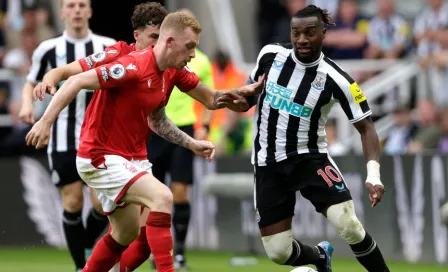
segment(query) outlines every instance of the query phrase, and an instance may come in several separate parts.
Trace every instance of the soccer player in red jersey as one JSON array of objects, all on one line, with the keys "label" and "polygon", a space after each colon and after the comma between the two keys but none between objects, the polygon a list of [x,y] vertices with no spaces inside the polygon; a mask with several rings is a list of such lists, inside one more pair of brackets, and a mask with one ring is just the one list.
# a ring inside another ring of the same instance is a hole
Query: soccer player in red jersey
[{"label": "soccer player in red jersey", "polygon": [[[183,13],[179,12],[168,15],[160,28],[160,39],[154,50],[150,47],[142,51],[136,51],[114,62],[69,78],[53,99],[41,120],[35,124],[27,136],[27,143],[40,148],[48,143],[49,128],[61,109],[71,101],[80,89],[101,89],[95,93],[87,112],[81,135],[81,140],[77,163],[78,170],[88,185],[95,189],[112,224],[112,232],[104,236],[98,243],[84,271],[108,271],[118,260],[128,244],[135,239],[139,231],[139,223],[140,205],[150,208],[152,212],[148,216],[146,230],[148,242],[152,250],[159,271],[173,271],[172,240],[170,231],[171,219],[172,195],[169,189],[149,174],[150,170],[145,154],[140,153],[145,147],[147,137],[150,131],[145,124],[147,120],[152,130],[169,140],[190,149],[197,154],[205,156],[210,160],[213,156],[214,148],[211,143],[204,141],[196,141],[179,130],[166,116],[163,108],[169,97],[169,92],[174,84],[211,109],[226,106],[233,110],[243,110],[248,106],[231,104],[239,90],[234,90],[223,103],[217,103],[218,98],[225,95],[202,86],[196,75],[183,68],[194,55],[194,50],[199,41],[200,25],[196,20]],[[240,88],[240,90],[259,88],[261,82]],[[182,70],[177,78],[175,69]]]}]

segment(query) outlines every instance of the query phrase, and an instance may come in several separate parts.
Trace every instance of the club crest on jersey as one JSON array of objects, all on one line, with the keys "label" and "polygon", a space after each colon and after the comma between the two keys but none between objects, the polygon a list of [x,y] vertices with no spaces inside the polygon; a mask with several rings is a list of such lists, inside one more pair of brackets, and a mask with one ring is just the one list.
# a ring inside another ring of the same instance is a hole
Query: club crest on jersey
[{"label": "club crest on jersey", "polygon": [[93,61],[98,62],[99,62],[105,59],[106,57],[106,52],[103,51],[103,52],[96,53],[92,55],[92,57]]},{"label": "club crest on jersey", "polygon": [[116,65],[112,65],[109,70],[110,76],[114,79],[119,79],[123,77],[126,73],[126,70],[122,64],[114,64]]},{"label": "club crest on jersey", "polygon": [[326,77],[319,75],[317,75],[313,82],[311,84],[312,88],[318,91],[322,91],[324,89],[326,80]]}]

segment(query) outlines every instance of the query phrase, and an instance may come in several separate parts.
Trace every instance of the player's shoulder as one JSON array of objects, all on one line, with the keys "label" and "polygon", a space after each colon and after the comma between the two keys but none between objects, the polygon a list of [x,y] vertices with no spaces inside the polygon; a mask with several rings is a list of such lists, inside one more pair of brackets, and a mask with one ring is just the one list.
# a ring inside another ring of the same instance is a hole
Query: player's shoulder
[{"label": "player's shoulder", "polygon": [[94,39],[102,43],[103,45],[108,46],[112,45],[118,42],[115,39],[105,36],[94,33],[92,33],[92,39]]},{"label": "player's shoulder", "polygon": [[39,45],[35,48],[34,52],[37,53],[41,53],[42,55],[49,51],[49,50],[54,49],[57,45],[57,44],[62,42],[63,40],[64,42],[64,38],[62,34],[60,34],[48,39],[43,41],[39,43]]},{"label": "player's shoulder", "polygon": [[265,45],[261,50],[259,54],[259,58],[266,54],[274,54],[278,53],[282,54],[289,55],[293,48],[292,44],[290,43],[270,43],[272,44]]},{"label": "player's shoulder", "polygon": [[350,75],[341,67],[334,61],[328,57],[324,56],[321,61],[319,67],[323,69],[325,73],[329,76],[339,85],[349,85],[353,83],[354,81]]}]

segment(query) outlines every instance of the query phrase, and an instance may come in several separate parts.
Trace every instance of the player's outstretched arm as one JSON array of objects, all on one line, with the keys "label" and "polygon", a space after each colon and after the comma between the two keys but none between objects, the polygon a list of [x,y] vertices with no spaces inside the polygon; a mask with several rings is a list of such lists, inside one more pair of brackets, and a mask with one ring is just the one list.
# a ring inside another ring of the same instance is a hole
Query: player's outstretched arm
[{"label": "player's outstretched arm", "polygon": [[41,83],[37,84],[33,91],[33,99],[36,100],[38,99],[42,101],[46,93],[53,95],[56,93],[56,86],[61,82],[67,79],[72,76],[79,74],[83,72],[83,70],[78,60],[73,62],[56,68],[55,68],[46,73]]},{"label": "player's outstretched arm", "polygon": [[32,83],[27,81],[24,86],[22,92],[22,99],[21,97],[22,103],[21,108],[19,114],[19,119],[23,122],[27,124],[32,124],[35,122],[34,111],[33,99],[33,95],[32,93],[35,86],[36,85]]},{"label": "player's outstretched arm", "polygon": [[367,162],[367,172],[366,187],[369,192],[369,196],[372,203],[372,207],[375,207],[381,200],[383,196],[384,192],[384,187],[380,179],[380,170],[379,159],[380,151],[379,140],[372,119],[369,117],[367,117],[358,122],[354,123],[355,128],[357,129],[361,136],[362,145],[365,158]]},{"label": "player's outstretched arm", "polygon": [[37,149],[45,147],[48,143],[51,125],[53,124],[59,114],[77,95],[81,89],[91,89],[95,90],[100,88],[100,84],[95,70],[92,70],[70,77],[62,86],[51,101],[44,114],[40,120],[35,124],[26,137],[26,141],[28,145],[36,146]]},{"label": "player's outstretched arm", "polygon": [[214,154],[214,148],[213,144],[207,141],[197,141],[181,130],[168,118],[165,112],[165,108],[163,107],[152,112],[148,118],[148,124],[152,131],[158,134],[158,135],[171,142],[192,150],[195,154],[206,157],[209,161],[213,158]]}]

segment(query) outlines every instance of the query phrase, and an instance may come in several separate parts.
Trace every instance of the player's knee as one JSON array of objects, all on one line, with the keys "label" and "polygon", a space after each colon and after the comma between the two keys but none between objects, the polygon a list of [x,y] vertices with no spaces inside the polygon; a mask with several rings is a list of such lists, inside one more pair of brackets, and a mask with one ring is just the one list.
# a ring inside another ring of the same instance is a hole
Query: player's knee
[{"label": "player's knee", "polygon": [[173,195],[169,188],[165,186],[163,186],[160,191],[161,192],[158,192],[154,200],[153,201],[153,207],[149,207],[152,211],[156,211],[160,212],[171,213],[172,208],[173,204]]},{"label": "player's knee", "polygon": [[65,211],[72,212],[77,212],[81,210],[82,210],[83,204],[83,195],[82,193],[74,192],[64,192],[62,195],[63,206]]},{"label": "player's knee", "polygon": [[269,258],[274,262],[281,265],[285,264],[290,257],[293,249],[292,244],[293,240],[292,235],[292,231],[291,230],[283,232],[276,234],[262,237],[263,244],[265,249],[265,251]]},{"label": "player's knee", "polygon": [[353,201],[349,201],[342,203],[331,206],[327,211],[327,217],[330,222],[337,230],[340,235],[344,240],[350,244],[356,244],[361,242],[364,238],[366,233],[361,223],[357,217],[354,208]]},{"label": "player's knee", "polygon": [[188,185],[184,183],[180,182],[172,182],[171,186],[171,190],[173,195],[173,199],[174,203],[184,203],[188,202],[189,199],[188,194]]}]

